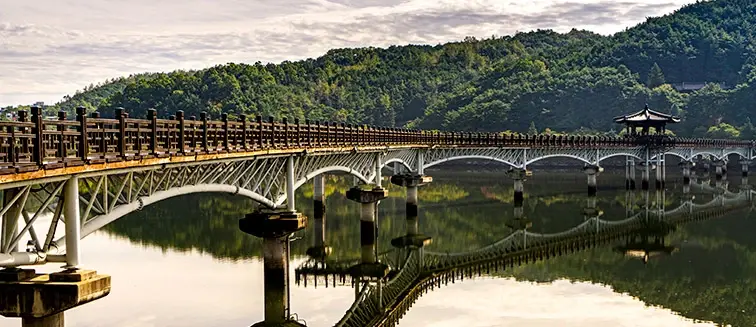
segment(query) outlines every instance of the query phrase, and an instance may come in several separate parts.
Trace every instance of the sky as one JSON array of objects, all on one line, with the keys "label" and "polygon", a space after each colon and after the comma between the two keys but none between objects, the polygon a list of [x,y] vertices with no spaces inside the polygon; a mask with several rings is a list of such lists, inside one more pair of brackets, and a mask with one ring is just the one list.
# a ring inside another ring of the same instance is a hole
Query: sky
[{"label": "sky", "polygon": [[165,72],[180,69],[199,69],[226,63],[276,62],[317,57],[333,48],[414,44],[435,44],[460,40],[468,36],[482,38],[538,29],[552,29],[564,33],[573,28],[586,29],[603,34],[611,34],[642,22],[648,17],[663,15],[696,0],[575,0],[571,1],[539,0],[516,1],[504,0],[153,0],[38,0],[32,1],[0,0],[0,106],[26,104],[42,101],[51,104],[85,86],[112,78],[145,72]]}]

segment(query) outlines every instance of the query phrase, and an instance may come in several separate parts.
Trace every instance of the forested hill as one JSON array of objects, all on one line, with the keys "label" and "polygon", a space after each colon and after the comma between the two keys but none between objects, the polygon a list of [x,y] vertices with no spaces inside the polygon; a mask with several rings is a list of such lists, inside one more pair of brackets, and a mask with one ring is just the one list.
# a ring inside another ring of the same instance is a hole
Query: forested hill
[{"label": "forested hill", "polygon": [[[55,107],[71,111],[76,106],[99,107],[106,113],[114,107],[125,107],[134,116],[144,116],[147,108],[156,108],[163,117],[182,109],[190,116],[204,110],[217,117],[222,113],[256,115],[422,128],[477,131],[508,130],[523,132],[612,132],[611,116],[640,110],[646,102],[655,109],[681,115],[684,122],[671,128],[676,134],[756,138],[750,118],[756,111],[756,2],[748,0],[720,0],[692,4],[664,17],[652,18],[637,26],[611,36],[576,30],[563,34],[545,30],[482,40],[468,38],[463,41],[434,46],[412,45],[381,48],[335,49],[318,58],[277,64],[226,64],[198,71],[182,71],[133,77],[95,87],[69,98]],[[711,84],[693,93],[680,93],[670,84],[707,82]]]}]

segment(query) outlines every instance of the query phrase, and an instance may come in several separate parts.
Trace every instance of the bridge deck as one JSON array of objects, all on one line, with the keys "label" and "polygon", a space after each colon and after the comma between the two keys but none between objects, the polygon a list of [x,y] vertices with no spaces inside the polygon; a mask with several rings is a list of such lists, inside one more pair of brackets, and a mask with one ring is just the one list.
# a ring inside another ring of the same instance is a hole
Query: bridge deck
[{"label": "bridge deck", "polygon": [[[60,113],[59,120],[43,120],[38,109],[33,108],[30,122],[23,112],[17,122],[0,122],[0,183],[98,170],[254,156],[308,152],[368,150],[378,147],[386,148],[439,146],[445,147],[539,147],[580,148],[603,147],[632,147],[648,144],[649,137],[613,137],[534,135],[494,133],[447,132],[413,130],[338,123],[268,121],[259,117],[249,122],[243,115],[233,122],[225,114],[220,121],[209,120],[203,114],[198,121],[192,117],[185,119],[181,111],[170,119],[159,119],[153,110],[147,119],[131,119],[123,110],[117,110],[115,119],[100,118],[96,112],[88,117],[81,108],[75,121],[66,120],[65,113]],[[662,146],[691,147],[752,147],[754,142],[748,141],[672,138],[655,138],[650,140]]]}]

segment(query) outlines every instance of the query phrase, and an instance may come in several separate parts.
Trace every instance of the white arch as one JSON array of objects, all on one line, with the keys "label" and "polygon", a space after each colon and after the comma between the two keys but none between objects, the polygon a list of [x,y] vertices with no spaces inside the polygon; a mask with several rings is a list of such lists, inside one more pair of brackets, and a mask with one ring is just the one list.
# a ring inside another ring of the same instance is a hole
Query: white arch
[{"label": "white arch", "polygon": [[[116,206],[113,210],[106,214],[100,215],[94,217],[83,225],[81,231],[81,238],[83,238],[112,222],[128,214],[142,209],[147,206],[172,197],[196,193],[226,193],[243,196],[249,198],[266,206],[273,208],[275,205],[272,201],[257,193],[249,190],[230,185],[218,184],[198,184],[173,188],[165,191],[158,191],[149,196],[143,197],[139,197],[130,203]],[[57,248],[58,253],[62,253],[65,248],[65,235],[56,240]]]},{"label": "white arch", "polygon": [[599,158],[599,163],[604,160],[618,156],[629,156],[642,161],[643,159],[640,157],[634,154],[628,153],[613,153],[615,154],[610,154],[606,156]]},{"label": "white arch", "polygon": [[385,167],[392,163],[398,162],[400,163],[410,171],[414,170],[402,159],[400,158],[392,158],[388,160],[384,162],[383,161],[383,165],[381,168]]},{"label": "white arch", "polygon": [[[665,156],[669,155],[673,156],[676,156],[684,160],[689,160],[684,155],[674,152],[665,152],[660,155]],[[649,160],[656,160],[656,157],[659,155],[654,155],[649,158]]]},{"label": "white arch", "polygon": [[526,162],[525,165],[528,165],[536,162],[539,161],[551,158],[559,157],[576,159],[577,160],[590,165],[590,164],[594,164],[594,163],[581,157],[575,156],[576,155],[564,154],[552,154],[550,155],[543,156],[535,158],[534,158]]},{"label": "white arch", "polygon": [[438,160],[427,164],[422,167],[424,168],[428,168],[445,162],[466,159],[476,159],[489,160],[498,162],[506,164],[516,168],[520,166],[506,160],[501,159],[489,156],[473,155],[466,155],[464,156],[455,156]]},{"label": "white arch", "polygon": [[694,152],[692,155],[692,157],[695,157],[701,155],[709,155],[717,159],[722,159],[720,156],[711,152],[705,151],[701,151],[703,152]]},{"label": "white arch", "polygon": [[[348,173],[358,178],[365,183],[369,183],[370,180],[361,173],[357,171],[352,168],[344,166],[329,166],[327,167],[321,168],[307,174],[305,176],[294,183],[294,189],[297,189],[315,177],[321,174],[338,171]],[[280,206],[284,204],[286,200],[286,196],[279,196],[274,203],[274,207]]]}]

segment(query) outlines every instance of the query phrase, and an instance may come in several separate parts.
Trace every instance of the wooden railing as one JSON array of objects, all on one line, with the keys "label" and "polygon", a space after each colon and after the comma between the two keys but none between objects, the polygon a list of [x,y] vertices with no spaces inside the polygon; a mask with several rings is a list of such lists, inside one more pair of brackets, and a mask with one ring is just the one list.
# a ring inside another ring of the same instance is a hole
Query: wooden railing
[{"label": "wooden railing", "polygon": [[252,120],[241,114],[236,121],[229,120],[227,115],[223,114],[220,121],[211,120],[203,111],[198,119],[192,116],[187,119],[181,110],[168,119],[159,119],[154,109],[149,110],[147,119],[130,118],[123,108],[116,109],[114,119],[103,118],[96,112],[86,115],[84,108],[77,108],[75,120],[68,120],[65,112],[59,112],[57,120],[44,120],[39,107],[31,107],[31,117],[24,111],[18,112],[18,121],[0,123],[0,174],[5,174],[80,165],[173,156],[190,156],[201,154],[244,152],[274,149],[297,149],[378,146],[400,146],[404,145],[486,147],[631,147],[652,144],[666,146],[751,147],[755,142],[748,141],[655,137],[625,137],[533,135],[496,133],[427,131],[336,123],[275,121],[271,118],[265,121],[259,116]]}]

